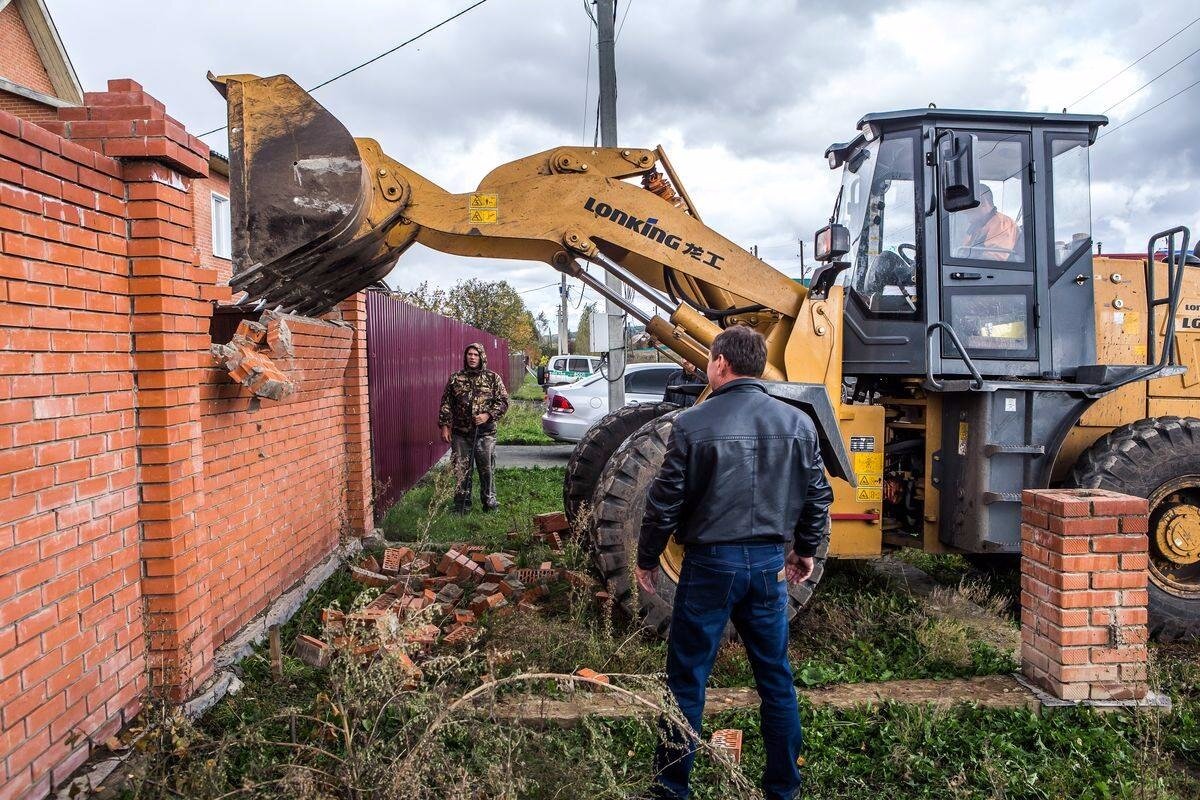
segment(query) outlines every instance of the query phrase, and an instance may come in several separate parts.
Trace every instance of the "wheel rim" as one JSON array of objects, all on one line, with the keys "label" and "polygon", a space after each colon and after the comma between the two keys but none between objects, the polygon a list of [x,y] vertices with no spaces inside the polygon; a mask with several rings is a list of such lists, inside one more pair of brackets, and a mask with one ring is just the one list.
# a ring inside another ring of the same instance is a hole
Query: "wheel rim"
[{"label": "wheel rim", "polygon": [[1159,487],[1150,498],[1149,542],[1150,550],[1149,568],[1151,580],[1164,591],[1185,599],[1200,599],[1200,476],[1188,475],[1174,479]]}]

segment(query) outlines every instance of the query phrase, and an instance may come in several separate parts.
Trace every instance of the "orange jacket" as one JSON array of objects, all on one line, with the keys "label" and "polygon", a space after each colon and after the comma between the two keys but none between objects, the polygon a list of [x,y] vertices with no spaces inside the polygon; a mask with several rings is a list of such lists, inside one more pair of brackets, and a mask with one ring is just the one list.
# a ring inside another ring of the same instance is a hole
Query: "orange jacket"
[{"label": "orange jacket", "polygon": [[1007,261],[1012,254],[1017,244],[1019,233],[1017,226],[1008,216],[994,209],[982,224],[968,228],[965,239],[960,248],[965,257],[986,260]]}]

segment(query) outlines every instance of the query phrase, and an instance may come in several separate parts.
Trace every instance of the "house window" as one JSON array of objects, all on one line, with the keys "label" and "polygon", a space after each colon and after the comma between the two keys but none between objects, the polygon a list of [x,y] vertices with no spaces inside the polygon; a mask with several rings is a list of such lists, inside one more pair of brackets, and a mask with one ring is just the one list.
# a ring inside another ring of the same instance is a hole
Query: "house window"
[{"label": "house window", "polygon": [[211,196],[212,208],[211,220],[212,224],[212,248],[214,256],[225,259],[231,259],[231,232],[230,203],[229,198],[213,192]]}]

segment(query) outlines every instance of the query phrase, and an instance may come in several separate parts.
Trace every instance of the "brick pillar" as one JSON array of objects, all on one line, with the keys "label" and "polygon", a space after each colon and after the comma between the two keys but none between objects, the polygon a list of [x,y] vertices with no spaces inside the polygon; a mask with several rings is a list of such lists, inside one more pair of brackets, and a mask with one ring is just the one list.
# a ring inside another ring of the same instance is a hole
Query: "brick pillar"
[{"label": "brick pillar", "polygon": [[1025,490],[1022,497],[1022,671],[1027,678],[1059,699],[1074,701],[1143,700],[1147,691],[1147,627],[1148,500],[1099,489],[1073,490]]},{"label": "brick pillar", "polygon": [[86,93],[84,107],[63,109],[54,129],[63,136],[120,160],[126,189],[136,411],[136,444],[139,465],[142,592],[145,598],[151,686],[176,700],[186,697],[211,674],[212,631],[205,562],[199,557],[208,534],[203,508],[203,470],[199,387],[210,364],[208,332],[216,274],[196,267],[189,189],[191,179],[208,175],[208,148],[165,114],[164,106],[131,80],[115,80],[104,93]]},{"label": "brick pillar", "polygon": [[348,520],[353,533],[361,536],[374,528],[373,509],[373,477],[370,430],[366,330],[366,296],[363,291],[339,305],[343,321],[353,327],[355,335],[345,373],[345,430],[347,453],[347,490]]}]

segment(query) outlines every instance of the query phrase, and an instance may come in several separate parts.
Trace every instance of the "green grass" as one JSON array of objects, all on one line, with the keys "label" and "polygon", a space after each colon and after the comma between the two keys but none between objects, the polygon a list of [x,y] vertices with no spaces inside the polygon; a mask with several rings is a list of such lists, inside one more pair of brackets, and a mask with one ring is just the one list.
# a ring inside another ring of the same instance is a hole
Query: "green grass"
[{"label": "green grass", "polygon": [[[471,651],[444,652],[424,664],[425,680],[417,690],[404,691],[383,662],[366,669],[345,658],[321,673],[285,655],[283,681],[272,679],[263,646],[240,664],[244,690],[223,700],[196,726],[164,714],[163,727],[123,768],[132,777],[126,797],[341,797],[429,799],[584,797],[617,800],[642,788],[648,779],[655,736],[652,719],[589,719],[573,729],[531,730],[472,719],[431,727],[440,711],[487,676],[499,678],[532,671],[571,672],[584,665],[644,686],[662,672],[666,645],[596,605],[588,591],[571,591],[560,586],[537,614],[484,619],[484,635]],[[1197,800],[1200,791],[1200,645],[1153,646],[1152,680],[1175,701],[1170,714],[1073,710],[1039,714],[962,706],[940,711],[891,703],[847,710],[802,706],[808,798],[1060,799]],[[959,626],[931,617],[927,606],[857,561],[831,563],[813,601],[794,625],[791,655],[798,685],[1011,672],[1015,664]],[[504,514],[424,517],[446,483],[435,473],[387,514],[385,529],[392,540],[468,541],[518,552],[522,564],[551,558],[558,564],[584,569],[587,559],[576,544],[553,556],[528,536],[530,515],[561,508],[562,469],[505,470],[497,478]],[[704,733],[730,726],[744,730],[743,774],[738,780],[705,755],[698,760],[694,784],[697,800],[750,797],[743,788],[758,781],[764,757],[756,712],[739,710],[708,719]],[[285,653],[298,632],[320,635],[319,609],[332,602],[346,609],[374,596],[339,570],[310,598],[283,631]],[[733,645],[720,652],[711,684],[742,687],[752,680],[741,648]],[[922,564],[948,584],[976,578],[953,558]],[[425,737],[431,737],[417,759],[408,757]],[[555,696],[559,686],[530,687]]]},{"label": "green grass", "polygon": [[[410,491],[386,513],[382,525],[386,538],[392,541],[426,541],[440,543],[466,541],[498,549],[507,546],[507,535],[511,530],[523,535],[529,531],[531,517],[536,514],[562,510],[562,491],[564,472],[563,468],[498,468],[496,472],[496,489],[501,508],[498,512],[484,513],[481,509],[477,497],[473,498],[472,511],[463,517],[449,513],[448,471],[436,470]],[[429,513],[432,503],[439,512],[431,519]]]},{"label": "green grass", "polygon": [[545,406],[528,401],[515,399],[510,404],[509,409],[497,425],[497,445],[549,445],[557,443],[542,431],[541,418]]},{"label": "green grass", "polygon": [[517,391],[511,394],[512,398],[541,403],[545,400],[545,391],[539,386],[534,378],[526,374],[522,384]]},{"label": "green grass", "polygon": [[544,411],[544,392],[531,376],[526,375],[521,387],[510,396],[510,406],[508,412],[502,417],[497,426],[497,443],[501,445],[538,445],[555,444],[554,440],[543,433],[541,425],[541,416]]}]

